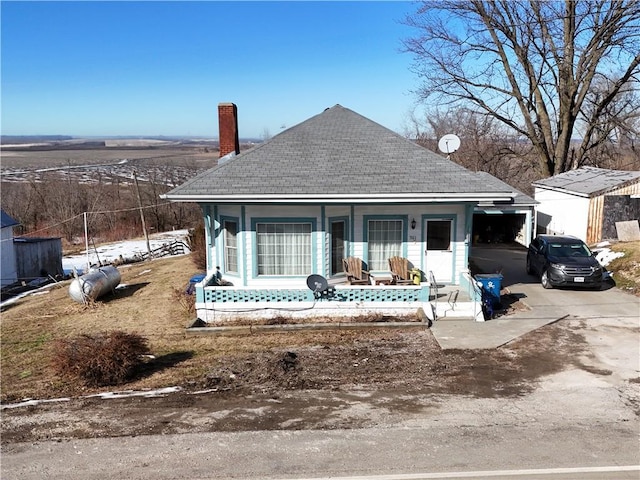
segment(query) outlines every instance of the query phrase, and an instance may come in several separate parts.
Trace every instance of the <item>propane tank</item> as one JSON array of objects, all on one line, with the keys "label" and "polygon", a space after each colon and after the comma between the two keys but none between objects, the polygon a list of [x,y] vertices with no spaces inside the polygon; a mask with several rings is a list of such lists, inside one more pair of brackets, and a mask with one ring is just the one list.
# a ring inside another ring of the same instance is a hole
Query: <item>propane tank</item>
[{"label": "propane tank", "polygon": [[87,273],[74,279],[69,286],[69,294],[71,298],[77,302],[84,303],[95,300],[101,296],[114,291],[121,280],[121,276],[116,267],[110,266],[107,266],[96,269],[92,269]]}]

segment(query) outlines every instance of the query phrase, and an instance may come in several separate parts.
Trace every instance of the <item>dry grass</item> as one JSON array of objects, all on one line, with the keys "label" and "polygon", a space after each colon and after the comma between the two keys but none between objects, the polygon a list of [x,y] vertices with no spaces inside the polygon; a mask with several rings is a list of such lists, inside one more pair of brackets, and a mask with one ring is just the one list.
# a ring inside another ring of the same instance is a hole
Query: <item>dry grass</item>
[{"label": "dry grass", "polygon": [[[46,293],[22,299],[2,313],[0,320],[2,334],[0,339],[1,369],[1,400],[5,402],[28,398],[51,398],[92,393],[100,391],[59,377],[50,366],[56,340],[117,330],[139,334],[147,340],[150,352],[157,357],[145,374],[121,388],[140,389],[197,383],[217,366],[221,359],[230,359],[277,350],[316,345],[320,346],[343,345],[380,334],[355,331],[275,333],[243,336],[188,336],[185,328],[195,320],[188,303],[176,297],[187,285],[190,277],[197,271],[189,256],[162,259],[121,267],[122,283],[129,286],[88,306],[76,303],[68,297],[68,281],[52,288]],[[614,261],[608,268],[613,271],[617,286],[640,296],[640,241],[615,244],[611,249],[625,252],[625,257]]]},{"label": "dry grass", "polygon": [[[195,270],[189,256],[156,260],[121,268],[122,283],[128,286],[118,290],[114,296],[106,296],[89,306],[74,302],[68,295],[68,282],[62,282],[44,293],[23,298],[3,312],[1,320],[2,399],[45,396],[50,397],[67,392],[72,386],[54,374],[50,366],[56,340],[117,330],[140,334],[147,339],[151,352],[156,355],[164,355],[172,352],[197,350],[197,342],[185,338],[184,327],[193,320],[185,309],[172,298],[174,289],[184,289]],[[139,387],[154,383],[154,379],[146,378],[139,381]]]},{"label": "dry grass", "polygon": [[306,345],[335,345],[366,337],[367,333],[342,331],[338,332],[280,333],[253,335],[242,337],[187,336],[186,328],[195,319],[186,303],[176,300],[177,292],[184,291],[192,275],[197,272],[189,255],[162,259],[121,267],[122,282],[127,288],[118,290],[115,296],[107,296],[88,306],[76,303],[68,296],[68,282],[63,282],[44,293],[22,299],[1,314],[1,398],[3,402],[29,398],[52,398],[93,393],[101,391],[58,376],[51,366],[57,340],[118,330],[139,334],[147,340],[150,351],[157,358],[144,375],[119,388],[134,389],[154,388],[172,385],[183,385],[198,381],[212,369],[219,359]]},{"label": "dry grass", "polygon": [[622,242],[612,245],[611,249],[616,252],[623,252],[625,255],[612,261],[607,267],[610,271],[614,272],[613,277],[618,288],[629,292],[640,297],[640,241],[634,242]]}]

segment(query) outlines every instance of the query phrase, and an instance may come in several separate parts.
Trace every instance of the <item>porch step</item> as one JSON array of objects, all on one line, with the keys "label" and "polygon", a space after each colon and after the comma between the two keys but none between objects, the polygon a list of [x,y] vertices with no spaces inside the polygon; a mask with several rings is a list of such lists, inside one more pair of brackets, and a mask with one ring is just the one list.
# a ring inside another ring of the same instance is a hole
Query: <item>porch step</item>
[{"label": "porch step", "polygon": [[473,302],[466,291],[458,286],[444,286],[434,290],[430,299],[436,322],[449,319],[456,320],[467,319],[471,321],[483,318],[480,310],[481,306]]},{"label": "porch step", "polygon": [[436,320],[437,321],[452,319],[458,320],[467,318],[472,320],[476,318],[477,311],[480,307],[472,302],[469,301],[465,302],[458,302],[452,305],[447,303],[434,303],[432,300],[432,309],[435,310]]}]

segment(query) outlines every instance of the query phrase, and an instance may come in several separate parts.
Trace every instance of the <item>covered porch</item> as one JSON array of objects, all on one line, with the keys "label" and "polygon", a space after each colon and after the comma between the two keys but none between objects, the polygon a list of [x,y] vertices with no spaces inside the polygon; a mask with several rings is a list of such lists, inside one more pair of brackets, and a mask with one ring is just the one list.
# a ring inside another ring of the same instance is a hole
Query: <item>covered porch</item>
[{"label": "covered porch", "polygon": [[239,320],[256,321],[278,318],[284,320],[304,319],[311,321],[328,317],[350,319],[372,315],[382,315],[386,317],[410,317],[423,316],[425,321],[432,322],[448,318],[467,318],[472,321],[484,321],[481,304],[481,291],[468,273],[463,273],[459,285],[445,285],[432,282],[422,282],[417,285],[392,285],[385,283],[365,285],[351,285],[344,281],[331,281],[325,290],[317,291],[294,282],[289,286],[279,286],[270,288],[220,285],[215,275],[208,276],[195,286],[197,316],[202,322],[209,323]]}]

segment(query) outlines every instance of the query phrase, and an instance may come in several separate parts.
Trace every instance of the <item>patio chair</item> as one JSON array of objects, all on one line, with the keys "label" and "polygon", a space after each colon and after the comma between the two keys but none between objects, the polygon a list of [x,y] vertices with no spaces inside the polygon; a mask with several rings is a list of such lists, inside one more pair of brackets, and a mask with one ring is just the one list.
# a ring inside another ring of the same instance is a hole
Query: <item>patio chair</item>
[{"label": "patio chair", "polygon": [[371,284],[369,272],[363,269],[363,263],[361,259],[356,257],[350,257],[342,259],[344,270],[347,276],[347,279],[351,285],[369,285]]},{"label": "patio chair", "polygon": [[392,284],[399,285],[406,285],[413,284],[413,278],[412,280],[409,270],[408,261],[406,258],[395,256],[388,259],[389,265],[391,271],[392,277]]}]

